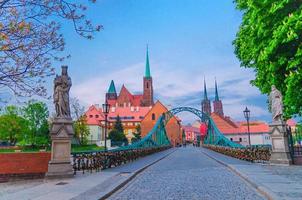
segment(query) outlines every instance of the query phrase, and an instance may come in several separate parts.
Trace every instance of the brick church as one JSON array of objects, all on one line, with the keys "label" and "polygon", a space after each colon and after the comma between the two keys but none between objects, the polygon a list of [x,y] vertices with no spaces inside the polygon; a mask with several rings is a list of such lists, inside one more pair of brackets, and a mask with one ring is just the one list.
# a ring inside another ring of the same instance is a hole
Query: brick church
[{"label": "brick church", "polygon": [[154,105],[153,94],[153,86],[152,77],[150,71],[149,56],[148,49],[147,47],[146,62],[145,75],[143,78],[143,94],[139,94],[137,95],[131,94],[127,88],[123,85],[118,96],[117,94],[114,82],[113,80],[111,81],[109,89],[107,93],[106,94],[106,100],[111,106],[112,107],[150,107]]},{"label": "brick church", "polygon": [[[201,103],[201,108],[204,113],[208,114],[212,118],[220,132],[226,136],[230,140],[243,145],[248,145],[249,141],[247,131],[247,122],[237,122],[232,119],[228,116],[225,116],[223,109],[223,104],[218,94],[218,89],[216,79],[215,81],[215,97],[213,103],[213,113],[211,107],[211,102],[207,94],[207,88],[204,80],[204,97]],[[270,145],[271,143],[268,123],[261,121],[250,121],[250,129],[251,145]],[[201,131],[201,134],[205,134],[206,129],[203,130],[205,131]]]}]

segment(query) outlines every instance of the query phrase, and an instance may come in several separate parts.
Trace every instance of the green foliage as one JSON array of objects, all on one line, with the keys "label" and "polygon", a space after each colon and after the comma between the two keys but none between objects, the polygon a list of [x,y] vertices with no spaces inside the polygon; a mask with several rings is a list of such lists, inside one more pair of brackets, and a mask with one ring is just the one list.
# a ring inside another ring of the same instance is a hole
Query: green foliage
[{"label": "green foliage", "polygon": [[302,0],[265,0],[235,0],[238,9],[243,12],[243,20],[234,42],[235,52],[241,63],[241,66],[254,69],[257,77],[251,83],[258,87],[262,93],[269,94],[273,84],[280,90],[284,97],[283,101],[285,110],[285,118],[289,118],[293,115],[302,115],[302,37]]},{"label": "green foliage", "polygon": [[109,137],[108,137],[113,143],[116,142],[123,142],[127,143],[127,139],[124,133],[123,125],[122,124],[121,120],[119,116],[117,116],[117,118],[113,128],[109,133]]},{"label": "green foliage", "polygon": [[42,102],[29,101],[26,106],[27,107],[23,107],[24,117],[28,122],[28,126],[29,130],[28,134],[23,134],[23,141],[20,143],[26,144],[30,144],[31,146],[38,145],[48,145],[50,140],[49,137],[49,126],[47,118],[48,120],[49,113],[46,104]]},{"label": "green foliage", "polygon": [[49,132],[48,117],[49,113],[47,107],[45,103],[33,101],[29,101],[23,108],[19,108],[15,106],[9,106],[5,107],[0,118],[0,140],[4,141],[8,141],[12,144],[17,144],[23,146],[31,145],[32,147],[37,146],[44,146],[49,144]]},{"label": "green foliage", "polygon": [[140,124],[136,126],[136,131],[133,135],[135,136],[131,139],[132,142],[136,142],[140,140],[141,140],[141,128]]},{"label": "green foliage", "polygon": [[302,141],[302,125],[300,124],[298,125],[297,126],[295,132],[293,135],[293,140],[294,144],[301,143]]},{"label": "green foliage", "polygon": [[89,151],[97,151],[104,150],[104,147],[100,147],[95,144],[91,144],[93,145],[72,145],[72,147],[71,151],[74,152]]},{"label": "green foliage", "polygon": [[79,119],[75,121],[74,126],[75,136],[79,141],[81,145],[84,145],[88,143],[88,137],[90,133],[89,128],[87,124],[87,120],[86,115],[84,115],[79,118]]},{"label": "green foliage", "polygon": [[124,131],[122,123],[120,118],[118,114],[116,121],[114,125],[114,129],[118,131],[123,133]]},{"label": "green foliage", "polygon": [[123,135],[125,134],[115,129],[111,130],[109,133],[109,137],[108,137],[113,143],[118,142],[127,142],[127,139],[125,135]]},{"label": "green foliage", "polygon": [[17,107],[13,106],[9,106],[5,108],[5,112],[0,117],[0,140],[4,141],[8,141],[12,144],[16,144],[16,142],[22,139],[24,135],[25,135],[29,133],[28,122],[27,120],[20,116],[18,116],[18,111]]}]

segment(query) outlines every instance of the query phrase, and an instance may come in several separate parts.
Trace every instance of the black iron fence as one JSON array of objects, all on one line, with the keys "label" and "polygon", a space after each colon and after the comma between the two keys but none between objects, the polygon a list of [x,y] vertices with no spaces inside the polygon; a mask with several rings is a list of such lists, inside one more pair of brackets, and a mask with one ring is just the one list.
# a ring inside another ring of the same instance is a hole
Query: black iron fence
[{"label": "black iron fence", "polygon": [[80,152],[74,153],[72,154],[73,158],[73,164],[74,174],[75,174],[80,171],[82,171],[82,173],[88,172],[92,173],[93,171],[98,172],[101,170],[109,168],[118,166],[135,160],[141,157],[142,157],[161,151],[165,150],[171,147],[172,146],[162,146],[160,147],[155,147],[136,149],[116,151],[98,151]]}]

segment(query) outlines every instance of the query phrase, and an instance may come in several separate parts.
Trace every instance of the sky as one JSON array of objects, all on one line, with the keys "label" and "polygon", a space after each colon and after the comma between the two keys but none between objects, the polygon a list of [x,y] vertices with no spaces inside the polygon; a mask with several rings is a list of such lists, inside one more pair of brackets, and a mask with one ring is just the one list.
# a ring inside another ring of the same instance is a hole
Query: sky
[{"label": "sky", "polygon": [[[71,54],[71,58],[63,63],[68,65],[73,84],[70,95],[77,98],[87,107],[93,104],[102,104],[111,80],[114,79],[118,92],[123,84],[133,93],[142,93],[142,84],[145,67],[146,45],[149,44],[149,56],[155,96],[155,100],[159,100],[170,107],[189,106],[200,108],[200,103],[203,97],[203,82],[205,78],[210,99],[214,100],[214,81],[216,76],[219,89],[219,96],[223,103],[225,114],[236,120],[244,120],[243,111],[246,106],[251,110],[251,120],[264,120],[269,121],[270,115],[267,110],[267,97],[261,94],[257,88],[250,85],[250,81],[254,78],[254,72],[248,69],[242,68],[234,53],[233,43],[241,21],[241,13],[236,10],[232,0],[219,1],[201,0],[99,0],[94,4],[88,4],[87,16],[93,23],[103,25],[104,29],[96,35],[94,40],[86,40],[77,35],[73,30],[71,24],[63,24],[62,28],[66,41],[66,54]],[[187,113],[179,115],[186,124],[197,118]],[[60,65],[55,66],[60,74]],[[47,87],[52,88],[50,80]]]}]

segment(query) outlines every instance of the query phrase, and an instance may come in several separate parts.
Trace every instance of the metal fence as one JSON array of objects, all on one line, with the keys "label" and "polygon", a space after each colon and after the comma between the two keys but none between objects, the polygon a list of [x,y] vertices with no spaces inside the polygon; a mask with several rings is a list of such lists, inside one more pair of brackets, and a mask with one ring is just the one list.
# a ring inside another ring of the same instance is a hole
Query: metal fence
[{"label": "metal fence", "polygon": [[169,144],[165,146],[153,147],[147,148],[123,150],[115,151],[115,150],[104,152],[106,151],[91,151],[72,153],[73,160],[73,164],[74,174],[80,171],[84,174],[86,172],[92,173],[93,171],[98,172],[101,170],[109,168],[118,166],[135,160],[142,157],[161,151],[165,150],[171,147]]}]

